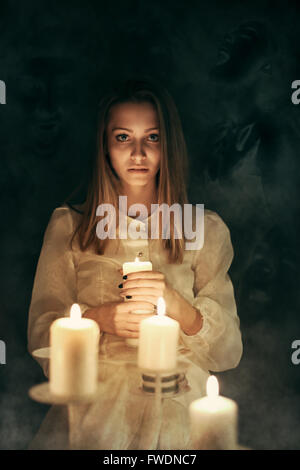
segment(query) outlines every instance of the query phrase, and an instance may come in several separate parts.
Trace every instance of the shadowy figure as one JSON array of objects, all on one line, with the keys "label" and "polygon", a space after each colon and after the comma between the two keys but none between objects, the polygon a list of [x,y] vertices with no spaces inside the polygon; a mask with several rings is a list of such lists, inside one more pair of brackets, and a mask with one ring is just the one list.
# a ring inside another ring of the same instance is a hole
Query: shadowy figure
[{"label": "shadowy figure", "polygon": [[279,227],[274,226],[269,232],[265,233],[262,239],[257,241],[256,245],[249,253],[248,262],[245,266],[242,276],[243,280],[239,294],[239,300],[242,307],[244,325],[250,325],[262,320],[273,326],[282,328],[283,321],[286,322],[287,318],[287,312],[295,305],[299,302],[297,271],[295,264],[294,253],[292,247],[287,242],[284,232]]},{"label": "shadowy figure", "polygon": [[[290,103],[290,84],[297,75],[291,68],[290,50],[284,48],[285,43],[277,38],[280,49],[274,42],[272,32],[266,23],[258,21],[248,21],[240,25],[225,36],[220,48],[217,62],[211,72],[218,101],[216,108],[217,122],[210,134],[203,183],[203,198],[208,206],[222,215],[230,227],[235,251],[235,258],[231,271],[237,302],[244,342],[244,355],[240,367],[235,371],[228,373],[228,394],[232,387],[243,417],[240,430],[242,442],[267,448],[291,448],[294,439],[286,434],[296,426],[296,416],[299,411],[299,405],[296,399],[299,392],[299,383],[295,379],[295,371],[291,365],[291,343],[297,336],[297,325],[300,300],[298,285],[300,266],[298,244],[299,232],[299,182],[300,122],[298,109]],[[263,414],[264,418],[261,428],[263,438],[257,439],[255,435],[257,424]],[[277,405],[285,402],[284,410]]]},{"label": "shadowy figure", "polygon": [[[203,180],[204,199],[209,207],[220,212],[231,228],[236,255],[232,269],[232,273],[239,304],[245,297],[239,293],[245,290],[246,280],[243,276],[250,265],[257,262],[250,257],[259,250],[261,240],[267,240],[267,234],[276,227],[282,234],[281,243],[291,246],[291,252],[296,251],[296,232],[295,228],[298,218],[299,160],[297,156],[300,149],[299,129],[290,118],[290,99],[283,80],[282,53],[272,39],[272,35],[267,24],[259,21],[249,21],[242,24],[226,35],[220,47],[217,62],[210,74],[214,81],[219,102],[217,112],[219,119],[209,136],[209,149]],[[291,267],[293,274],[297,269],[297,263],[295,258]],[[281,251],[281,246],[274,245],[274,252]],[[242,303],[240,305],[241,311],[245,314]]]},{"label": "shadowy figure", "polygon": [[29,122],[27,122],[28,128],[28,142],[29,150],[33,151],[36,156],[40,158],[48,158],[55,157],[55,153],[58,151],[63,129],[63,119],[64,111],[63,106],[65,99],[61,94],[62,88],[61,83],[64,77],[69,68],[66,60],[58,57],[37,57],[31,59],[26,64],[26,68],[19,87],[19,94],[22,105],[26,110]]}]

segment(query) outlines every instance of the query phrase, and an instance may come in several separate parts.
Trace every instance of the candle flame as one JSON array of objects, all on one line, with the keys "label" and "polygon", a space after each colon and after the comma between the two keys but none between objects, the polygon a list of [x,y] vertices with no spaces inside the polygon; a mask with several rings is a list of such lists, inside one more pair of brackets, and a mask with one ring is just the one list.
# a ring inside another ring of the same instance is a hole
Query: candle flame
[{"label": "candle flame", "polygon": [[165,308],[166,310],[165,302],[163,298],[164,297],[159,297],[157,303],[157,314],[161,316],[164,316],[165,314]]},{"label": "candle flame", "polygon": [[219,394],[219,386],[218,381],[216,377],[212,375],[208,378],[206,386],[207,392],[207,396],[211,398],[217,397]]},{"label": "candle flame", "polygon": [[79,305],[77,304],[73,304],[71,308],[70,314],[70,318],[75,321],[81,319],[81,310]]}]

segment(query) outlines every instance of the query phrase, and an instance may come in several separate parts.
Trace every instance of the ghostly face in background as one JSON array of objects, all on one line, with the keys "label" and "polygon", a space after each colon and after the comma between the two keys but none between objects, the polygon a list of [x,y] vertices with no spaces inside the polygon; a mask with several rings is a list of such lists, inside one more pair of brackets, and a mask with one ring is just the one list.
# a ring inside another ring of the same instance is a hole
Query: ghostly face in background
[{"label": "ghostly face in background", "polygon": [[248,77],[262,69],[266,73],[271,71],[271,67],[269,53],[270,42],[266,32],[266,27],[263,23],[254,21],[243,23],[225,35],[219,49],[217,62],[214,70],[217,77],[228,79],[240,80],[244,77]]},{"label": "ghostly face in background", "polygon": [[267,110],[273,107],[281,92],[280,81],[280,73],[277,61],[277,52],[276,47],[271,37],[270,31],[265,23],[258,21],[249,21],[241,24],[225,35],[218,51],[218,55],[216,63],[212,70],[212,76],[221,87],[227,86],[227,92],[231,90],[245,94],[245,101],[248,95],[248,102],[249,106],[255,105],[261,109]]},{"label": "ghostly face in background", "polygon": [[280,228],[274,227],[258,242],[251,255],[248,266],[246,266],[245,271],[241,274],[242,282],[241,289],[238,296],[240,308],[244,322],[254,323],[260,320],[268,320],[273,324],[281,324],[290,306],[297,302],[298,293],[299,275],[295,261],[295,255],[289,245],[289,240]]},{"label": "ghostly face in background", "polygon": [[43,57],[38,57],[30,60],[26,66],[24,74],[20,82],[19,89],[20,100],[27,116],[27,128],[28,144],[31,150],[38,156],[42,158],[49,158],[57,151],[63,131],[64,105],[65,98],[64,94],[65,90],[64,82],[67,74],[68,66],[66,61],[59,58]]}]

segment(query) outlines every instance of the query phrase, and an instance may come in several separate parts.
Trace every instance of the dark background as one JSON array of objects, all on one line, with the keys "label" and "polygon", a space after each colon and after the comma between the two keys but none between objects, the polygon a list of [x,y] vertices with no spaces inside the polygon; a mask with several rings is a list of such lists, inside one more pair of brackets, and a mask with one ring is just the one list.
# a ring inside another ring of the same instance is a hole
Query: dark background
[{"label": "dark background", "polygon": [[82,182],[74,202],[83,202],[85,188],[84,177],[95,148],[97,101],[104,87],[116,78],[145,75],[158,79],[168,88],[178,105],[189,150],[191,174],[189,185],[190,200],[218,212],[230,228],[235,256],[230,272],[234,284],[244,343],[244,355],[237,369],[218,374],[222,394],[237,400],[239,407],[239,434],[241,443],[256,449],[300,449],[300,367],[291,363],[291,341],[300,338],[299,311],[299,224],[300,108],[291,103],[291,82],[300,78],[300,13],[296,2],[265,0],[253,1],[205,0],[196,2],[152,1],[116,2],[63,0],[59,2],[0,0],[0,79],[5,81],[7,89],[7,105],[0,105],[1,201],[1,253],[0,338],[7,343],[7,365],[0,365],[0,449],[25,449],[37,429],[48,407],[30,401],[27,392],[30,387],[45,380],[40,368],[27,352],[27,317],[35,270],[46,226],[53,210]]}]

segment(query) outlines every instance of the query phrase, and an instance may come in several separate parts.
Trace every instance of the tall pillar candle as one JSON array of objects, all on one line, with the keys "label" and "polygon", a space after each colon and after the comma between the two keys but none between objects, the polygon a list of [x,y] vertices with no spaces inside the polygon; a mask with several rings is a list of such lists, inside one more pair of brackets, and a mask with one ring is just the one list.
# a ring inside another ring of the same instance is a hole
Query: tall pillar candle
[{"label": "tall pillar candle", "polygon": [[220,396],[218,390],[218,382],[215,376],[210,376],[207,382],[207,396],[194,401],[189,405],[190,429],[190,434],[193,449],[200,450],[234,450],[237,446],[237,426],[238,408],[236,402],[230,399]]},{"label": "tall pillar candle", "polygon": [[56,320],[52,323],[50,330],[50,344],[51,348],[50,359],[50,389],[52,393],[61,396],[73,398],[80,398],[93,395],[97,391],[98,373],[98,352],[100,332],[97,323],[91,319],[81,318],[81,312],[78,304],[74,304],[71,309],[69,318],[64,317]]},{"label": "tall pillar candle", "polygon": [[[149,261],[140,261],[138,257],[136,257],[134,262],[125,262],[123,265],[123,275],[128,275],[126,274],[145,271],[152,271],[152,263]],[[126,340],[126,344],[130,346],[137,347],[138,345],[139,340],[134,338],[127,338]],[[151,310],[139,309],[140,310],[135,310],[131,313],[138,314],[146,314],[153,313],[153,311]]]},{"label": "tall pillar candle", "polygon": [[138,355],[138,366],[142,369],[157,371],[175,370],[177,363],[177,354],[179,335],[179,323],[175,320],[165,315],[165,303],[163,298],[159,298],[157,306],[157,315],[153,315],[152,317],[142,320],[140,324],[140,331]]}]

